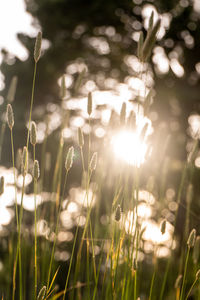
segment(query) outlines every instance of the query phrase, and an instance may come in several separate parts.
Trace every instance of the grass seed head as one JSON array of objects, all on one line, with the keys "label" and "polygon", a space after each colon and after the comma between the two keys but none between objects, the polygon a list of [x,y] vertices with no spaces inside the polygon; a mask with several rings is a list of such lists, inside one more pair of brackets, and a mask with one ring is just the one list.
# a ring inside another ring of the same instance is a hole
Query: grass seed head
[{"label": "grass seed head", "polygon": [[193,263],[196,264],[197,264],[198,260],[199,260],[200,248],[200,236],[197,236],[193,251]]},{"label": "grass seed head", "polygon": [[154,11],[153,12],[152,10],[151,15],[149,19],[148,30],[148,32],[152,32],[151,31],[153,27],[154,19]]},{"label": "grass seed head", "polygon": [[131,111],[131,112],[128,118],[127,123],[128,127],[132,130],[135,130],[136,128],[136,115],[134,111]]},{"label": "grass seed head", "polygon": [[21,166],[21,172],[23,175],[24,176],[26,175],[28,168],[28,153],[27,148],[28,147],[24,146],[22,155]]},{"label": "grass seed head", "polygon": [[88,98],[87,110],[89,117],[91,115],[92,111],[92,103],[93,105],[92,101],[93,103],[92,98],[92,93],[90,92],[89,91]]},{"label": "grass seed head", "polygon": [[121,125],[125,125],[126,115],[126,103],[123,103],[121,108],[120,115],[120,123]]},{"label": "grass seed head", "polygon": [[196,238],[196,229],[192,229],[192,231],[191,231],[189,236],[188,239],[187,244],[189,248],[193,248],[195,244]]},{"label": "grass seed head", "polygon": [[142,52],[142,59],[144,62],[147,61],[151,53],[156,40],[156,36],[160,28],[161,21],[159,18],[158,20],[155,24],[152,29],[150,27],[147,33],[147,35],[145,41],[143,45]]},{"label": "grass seed head", "polygon": [[40,32],[38,32],[38,34],[36,38],[35,46],[34,51],[34,59],[36,63],[37,63],[40,57],[41,53],[41,49],[42,37],[42,33]]},{"label": "grass seed head", "polygon": [[81,72],[81,74],[80,72],[76,81],[75,80],[74,89],[74,90],[76,94],[79,90],[83,82],[83,78],[84,78],[86,72],[86,68],[84,68]]},{"label": "grass seed head", "polygon": [[82,148],[84,144],[84,137],[81,129],[79,126],[78,131],[78,139],[79,147]]},{"label": "grass seed head", "polygon": [[133,269],[136,271],[138,268],[138,266],[136,258],[134,258],[133,263]]},{"label": "grass seed head", "polygon": [[196,278],[197,280],[200,279],[200,268],[196,273]]},{"label": "grass seed head", "polygon": [[7,122],[10,129],[11,131],[14,125],[14,117],[13,110],[11,104],[8,104],[7,107]]},{"label": "grass seed head", "polygon": [[118,205],[115,213],[115,221],[118,222],[120,221],[121,217],[121,207],[122,206]]},{"label": "grass seed head", "polygon": [[178,275],[177,279],[176,279],[174,287],[176,288],[174,289],[177,289],[181,287],[182,279],[183,277],[181,273],[180,275]]},{"label": "grass seed head", "polygon": [[16,166],[17,170],[20,170],[22,158],[22,149],[20,148],[17,149],[16,160]]},{"label": "grass seed head", "polygon": [[67,172],[71,169],[73,162],[74,152],[74,148],[73,146],[69,148],[66,158],[65,164],[65,168]]},{"label": "grass seed head", "polygon": [[38,160],[36,160],[34,161],[33,170],[33,176],[35,180],[38,180],[40,175],[40,171],[39,164]]},{"label": "grass seed head", "polygon": [[163,236],[164,232],[165,234],[166,228],[166,219],[164,219],[161,223],[160,229]]},{"label": "grass seed head", "polygon": [[149,124],[148,126],[148,123],[146,123],[142,129],[140,135],[141,140],[143,141],[145,138],[147,134]]},{"label": "grass seed head", "polygon": [[14,76],[11,81],[8,92],[7,97],[7,101],[10,103],[14,101],[16,91],[17,83],[18,79],[17,76]]},{"label": "grass seed head", "polygon": [[0,194],[1,196],[4,192],[4,178],[2,175],[0,178]]},{"label": "grass seed head", "polygon": [[141,30],[140,34],[137,48],[137,55],[140,60],[142,60],[142,51],[144,40],[143,32]]},{"label": "grass seed head", "polygon": [[89,168],[92,173],[96,168],[97,162],[97,152],[94,152],[90,161]]},{"label": "grass seed head", "polygon": [[149,110],[151,105],[153,101],[153,91],[151,88],[147,95],[144,102],[143,107],[144,111],[144,115],[148,115]]},{"label": "grass seed head", "polygon": [[30,143],[35,146],[37,142],[37,134],[35,121],[34,123],[32,120],[31,124],[30,137]]},{"label": "grass seed head", "polygon": [[37,300],[44,300],[46,292],[46,286],[43,286],[39,292],[38,297],[37,295]]},{"label": "grass seed head", "polygon": [[61,80],[60,95],[62,99],[65,97],[66,93],[65,76],[64,74],[61,79]]}]

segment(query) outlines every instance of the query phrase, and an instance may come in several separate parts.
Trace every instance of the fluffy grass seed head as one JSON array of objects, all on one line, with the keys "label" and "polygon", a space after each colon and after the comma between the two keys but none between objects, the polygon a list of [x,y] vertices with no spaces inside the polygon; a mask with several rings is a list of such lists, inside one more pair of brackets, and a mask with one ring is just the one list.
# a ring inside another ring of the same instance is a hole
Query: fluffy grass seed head
[{"label": "fluffy grass seed head", "polygon": [[84,137],[81,129],[79,126],[78,131],[78,143],[80,148],[82,148],[84,144]]},{"label": "fluffy grass seed head", "polygon": [[174,284],[175,289],[177,289],[181,287],[182,279],[183,278],[182,274],[179,274],[175,282],[175,286]]},{"label": "fluffy grass seed head", "polygon": [[33,170],[33,176],[35,180],[38,180],[40,175],[40,171],[39,164],[38,160],[36,160],[34,161]]},{"label": "fluffy grass seed head", "polygon": [[16,158],[16,166],[17,170],[20,170],[22,158],[22,149],[20,148],[17,149]]},{"label": "fluffy grass seed head", "polygon": [[196,238],[196,229],[192,229],[192,231],[191,231],[189,236],[188,239],[187,244],[189,248],[193,248],[195,244]]},{"label": "fluffy grass seed head", "polygon": [[21,172],[23,175],[24,176],[26,175],[28,168],[28,153],[27,148],[28,147],[24,146],[22,155],[21,164]]},{"label": "fluffy grass seed head", "polygon": [[93,105],[92,94],[93,93],[89,92],[88,97],[87,110],[89,117],[91,115],[92,111],[92,105],[93,107],[92,103]]},{"label": "fluffy grass seed head", "polygon": [[36,125],[34,121],[31,122],[30,138],[30,143],[34,146],[36,145],[37,141],[37,134]]},{"label": "fluffy grass seed head", "polygon": [[200,248],[200,236],[197,236],[193,251],[193,257],[192,255],[193,261],[194,262],[192,263],[197,264],[198,260],[199,260]]},{"label": "fluffy grass seed head", "polygon": [[148,59],[151,54],[153,47],[155,43],[157,34],[160,28],[161,21],[159,18],[151,30],[151,28],[148,29],[147,35],[145,41],[143,45],[142,52],[142,59],[144,62],[148,60]]},{"label": "fluffy grass seed head", "polygon": [[133,269],[136,271],[138,268],[138,264],[136,258],[134,258],[133,263]]},{"label": "fluffy grass seed head", "polygon": [[200,268],[196,273],[196,279],[199,280],[200,278]]},{"label": "fluffy grass seed head", "polygon": [[79,73],[77,80],[75,82],[74,87],[74,91],[77,93],[79,90],[83,82],[83,78],[84,78],[86,72],[86,68],[82,68],[84,69]]},{"label": "fluffy grass seed head", "polygon": [[13,110],[11,104],[8,104],[7,107],[7,122],[10,129],[11,131],[14,125],[14,117]]},{"label": "fluffy grass seed head", "polygon": [[147,122],[142,129],[140,135],[140,139],[143,141],[145,138],[148,130],[148,126],[149,126]]},{"label": "fluffy grass seed head", "polygon": [[115,212],[115,221],[118,222],[121,220],[121,207],[122,206],[118,205]]},{"label": "fluffy grass seed head", "polygon": [[97,152],[94,152],[90,161],[89,168],[92,173],[96,168],[97,162]]},{"label": "fluffy grass seed head", "polygon": [[0,178],[0,194],[1,196],[4,192],[4,178],[2,175]]},{"label": "fluffy grass seed head", "polygon": [[129,116],[127,122],[128,127],[132,130],[135,130],[136,128],[136,115],[134,111],[131,111]]},{"label": "fluffy grass seed head", "polygon": [[165,233],[166,229],[166,219],[162,220],[160,227],[160,228],[162,235]]},{"label": "fluffy grass seed head", "polygon": [[44,300],[46,292],[46,286],[43,286],[40,290],[38,296],[37,295],[37,300]]},{"label": "fluffy grass seed head", "polygon": [[142,51],[144,40],[143,32],[141,30],[138,43],[137,48],[137,55],[140,60],[142,60]]},{"label": "fluffy grass seed head", "polygon": [[153,12],[152,10],[151,15],[149,19],[148,30],[148,32],[152,32],[151,31],[153,27],[154,19],[154,11]]},{"label": "fluffy grass seed head", "polygon": [[64,74],[61,79],[61,80],[60,95],[62,99],[65,97],[66,93],[65,76]]},{"label": "fluffy grass seed head", "polygon": [[143,106],[144,111],[144,115],[148,115],[149,110],[151,105],[153,102],[153,91],[154,90],[150,89],[145,99]]},{"label": "fluffy grass seed head", "polygon": [[40,57],[41,53],[42,36],[42,32],[38,32],[36,39],[34,51],[34,57],[35,63],[37,63]]},{"label": "fluffy grass seed head", "polygon": [[123,103],[121,108],[120,115],[120,123],[121,125],[125,125],[126,115],[126,103]]},{"label": "fluffy grass seed head", "polygon": [[67,172],[71,169],[73,162],[74,152],[74,148],[73,146],[69,148],[66,158],[65,163],[65,168]]},{"label": "fluffy grass seed head", "polygon": [[14,101],[16,91],[17,83],[18,79],[17,76],[13,76],[13,77],[10,84],[7,96],[7,100],[10,104],[11,103]]}]

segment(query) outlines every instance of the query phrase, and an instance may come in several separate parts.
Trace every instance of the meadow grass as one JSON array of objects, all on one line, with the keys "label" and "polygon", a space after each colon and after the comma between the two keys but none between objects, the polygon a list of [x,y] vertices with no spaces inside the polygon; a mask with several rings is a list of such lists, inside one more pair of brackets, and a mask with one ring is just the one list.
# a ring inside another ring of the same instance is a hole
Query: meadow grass
[{"label": "meadow grass", "polygon": [[[144,227],[139,214],[140,192],[144,184],[142,179],[145,171],[141,164],[127,165],[109,156],[104,148],[105,156],[101,158],[102,152],[97,150],[90,131],[85,141],[82,129],[78,128],[78,145],[71,145],[67,150],[61,132],[56,156],[49,181],[49,191],[51,195],[51,205],[47,211],[41,205],[37,205],[37,196],[41,194],[45,186],[44,182],[49,173],[45,169],[45,162],[48,153],[47,142],[48,136],[47,132],[42,147],[40,160],[37,153],[37,134],[36,125],[32,118],[35,84],[43,34],[39,33],[36,40],[34,55],[35,62],[26,141],[22,154],[21,171],[23,178],[20,207],[17,202],[17,171],[16,167],[13,130],[14,126],[14,116],[11,104],[16,87],[10,89],[7,108],[7,121],[10,132],[11,146],[11,156],[13,171],[15,191],[15,215],[17,236],[9,235],[7,239],[9,245],[6,258],[4,262],[3,273],[6,266],[6,259],[10,261],[9,278],[6,282],[6,288],[1,293],[2,299],[31,299],[71,299],[110,299],[114,300],[121,299],[148,300],[165,299],[187,300],[192,294],[194,299],[200,299],[199,276],[199,236],[196,242],[196,230],[190,231],[191,204],[193,199],[193,189],[191,172],[198,144],[196,141],[183,168],[180,183],[176,193],[177,208],[174,215],[173,229],[177,226],[177,218],[182,196],[185,192],[184,186],[188,185],[186,196],[186,217],[182,244],[180,243],[173,230],[168,245],[168,255],[166,259],[159,258],[159,253],[162,247],[162,242],[155,243],[150,253],[144,249],[145,242],[143,237],[148,229]],[[66,249],[70,250],[68,261],[61,264],[55,261],[59,233],[61,226],[61,213],[70,206],[70,201],[63,207],[68,188],[68,179],[76,161],[74,147],[79,149],[81,164],[79,171],[82,176],[82,186],[84,191],[81,210],[76,218],[77,224],[73,230],[73,243],[65,243]],[[33,232],[29,229],[31,235],[27,238],[24,220],[23,201],[26,194],[25,178],[28,172],[29,152],[32,152],[32,169],[34,202],[34,228]],[[143,67],[150,55],[160,26],[160,20],[153,25],[153,14],[150,19],[149,29],[145,41],[141,33],[138,45],[138,56],[142,62],[139,77],[142,77]],[[126,106],[124,102],[118,120],[118,128],[137,129],[137,116],[133,111],[127,119]],[[167,161],[162,170],[162,176],[156,200],[162,204],[166,189]],[[38,222],[45,217],[51,229],[49,234],[42,237],[38,235]],[[92,129],[93,97],[89,92],[87,105],[88,125]],[[151,102],[151,91],[144,100],[143,107],[145,116],[147,116]],[[160,228],[161,235],[165,235],[170,222],[162,217]],[[155,186],[151,175],[147,180],[149,193],[155,194]],[[147,136],[148,126],[144,125],[140,132],[140,140],[145,143]],[[1,126],[0,149],[0,156],[2,151],[5,128],[5,121]],[[62,78],[61,87],[61,98],[65,97],[65,84]],[[75,85],[77,91],[80,86],[84,71],[82,72]],[[1,176],[0,185],[0,195],[4,192],[4,180]],[[114,177],[109,179],[112,169],[116,170],[117,163],[117,171]],[[111,179],[111,191],[106,190]],[[100,221],[102,217],[101,210],[103,210],[104,222]],[[41,161],[41,173],[39,166]],[[12,84],[16,85],[16,80]]]}]

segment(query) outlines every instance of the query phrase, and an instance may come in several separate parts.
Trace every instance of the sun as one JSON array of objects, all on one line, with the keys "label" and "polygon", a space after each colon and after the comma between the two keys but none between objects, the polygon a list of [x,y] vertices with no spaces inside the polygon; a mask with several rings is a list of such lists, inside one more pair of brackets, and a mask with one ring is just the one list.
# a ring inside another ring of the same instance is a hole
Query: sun
[{"label": "sun", "polygon": [[139,167],[140,165],[144,163],[145,159],[145,154],[146,156],[148,146],[147,145],[144,138],[143,140],[140,135],[136,132],[124,130],[125,131],[121,131],[118,133],[113,137],[111,142],[113,147],[113,150],[117,158],[123,160],[127,163],[131,165]]}]

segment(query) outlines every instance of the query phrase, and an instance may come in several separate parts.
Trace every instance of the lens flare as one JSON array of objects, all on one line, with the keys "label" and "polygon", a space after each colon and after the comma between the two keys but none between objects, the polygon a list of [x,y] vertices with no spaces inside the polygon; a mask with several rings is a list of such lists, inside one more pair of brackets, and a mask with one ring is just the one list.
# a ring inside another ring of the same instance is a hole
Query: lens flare
[{"label": "lens flare", "polygon": [[139,167],[145,160],[145,156],[147,152],[147,145],[145,141],[145,139],[141,139],[140,135],[136,132],[128,131],[121,131],[112,138],[112,143],[114,152],[117,158],[123,160],[129,164],[135,166]]}]

